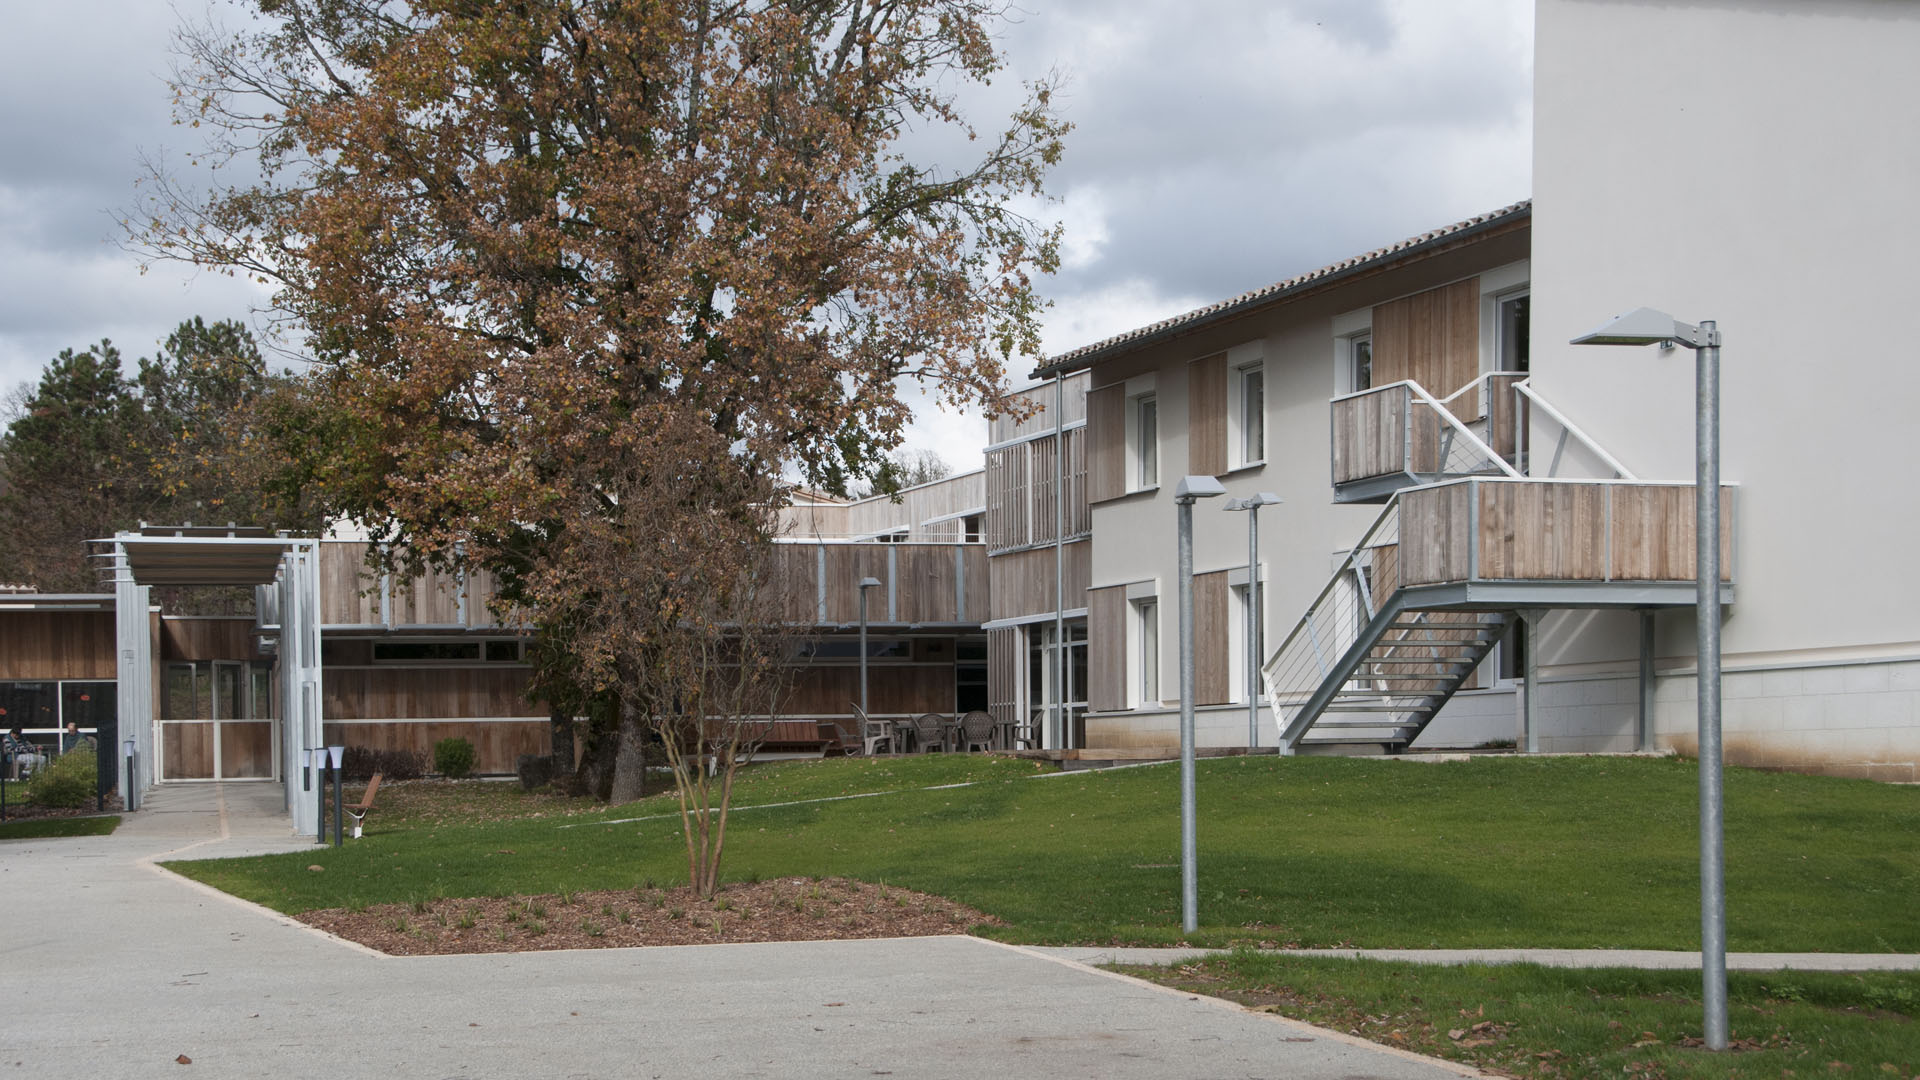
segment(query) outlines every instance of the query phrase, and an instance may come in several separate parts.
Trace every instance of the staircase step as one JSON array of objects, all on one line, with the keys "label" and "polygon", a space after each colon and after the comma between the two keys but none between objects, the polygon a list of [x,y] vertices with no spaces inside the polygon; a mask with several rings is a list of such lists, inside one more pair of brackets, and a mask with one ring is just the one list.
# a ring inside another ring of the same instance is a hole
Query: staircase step
[{"label": "staircase step", "polygon": [[1380,639],[1379,645],[1408,646],[1433,646],[1486,645],[1498,639],[1493,635],[1481,635],[1477,637],[1459,637],[1425,638],[1408,637],[1392,638],[1384,637]]}]

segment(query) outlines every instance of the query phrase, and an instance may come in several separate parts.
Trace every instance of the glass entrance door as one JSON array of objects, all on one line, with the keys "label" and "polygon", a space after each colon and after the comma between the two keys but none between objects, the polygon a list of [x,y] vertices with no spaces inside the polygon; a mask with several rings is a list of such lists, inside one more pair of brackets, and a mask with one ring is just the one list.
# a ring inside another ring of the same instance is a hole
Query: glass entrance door
[{"label": "glass entrance door", "polygon": [[276,733],[271,718],[271,695],[262,688],[270,685],[265,668],[237,661],[166,664],[161,701],[161,751],[163,780],[229,779],[272,779],[276,772]]}]

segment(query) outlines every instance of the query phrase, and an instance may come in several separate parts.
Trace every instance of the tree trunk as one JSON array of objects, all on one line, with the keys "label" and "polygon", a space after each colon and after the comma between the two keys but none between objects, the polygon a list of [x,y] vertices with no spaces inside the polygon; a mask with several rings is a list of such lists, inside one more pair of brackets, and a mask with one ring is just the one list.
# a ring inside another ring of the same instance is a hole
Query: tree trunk
[{"label": "tree trunk", "polygon": [[613,781],[609,802],[616,805],[636,800],[644,795],[647,734],[648,730],[643,712],[638,703],[623,696],[619,706],[619,721],[616,735],[617,745],[614,760]]},{"label": "tree trunk", "polygon": [[573,774],[576,768],[575,753],[574,724],[570,712],[553,708],[550,712],[550,751],[555,776],[563,776]]},{"label": "tree trunk", "polygon": [[586,750],[575,774],[574,795],[584,794],[605,802],[610,797],[615,767],[617,744],[616,733],[609,731],[600,731],[589,734]]}]

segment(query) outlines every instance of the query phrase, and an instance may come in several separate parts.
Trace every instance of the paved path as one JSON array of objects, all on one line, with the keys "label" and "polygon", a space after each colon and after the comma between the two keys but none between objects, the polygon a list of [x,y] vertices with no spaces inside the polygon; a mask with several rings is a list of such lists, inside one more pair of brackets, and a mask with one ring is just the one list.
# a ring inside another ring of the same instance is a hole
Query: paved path
[{"label": "paved path", "polygon": [[162,787],[114,836],[0,842],[0,1077],[115,1077],[781,1077],[1269,1077],[1443,1080],[1465,1070],[1266,1015],[1124,979],[1036,952],[960,937],[408,958],[380,957],[154,868],[147,861],[167,853],[208,856],[297,849],[271,784]]}]

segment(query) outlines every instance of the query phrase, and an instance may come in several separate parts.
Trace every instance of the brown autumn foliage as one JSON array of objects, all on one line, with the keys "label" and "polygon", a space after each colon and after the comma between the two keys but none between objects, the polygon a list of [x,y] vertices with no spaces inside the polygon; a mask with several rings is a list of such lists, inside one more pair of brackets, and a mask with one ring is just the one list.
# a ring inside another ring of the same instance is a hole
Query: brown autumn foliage
[{"label": "brown autumn foliage", "polygon": [[190,25],[178,35],[177,114],[209,137],[199,161],[218,167],[249,158],[259,180],[197,192],[157,165],[129,229],[148,254],[220,267],[275,284],[277,308],[307,332],[330,417],[303,468],[333,507],[385,533],[413,558],[474,563],[500,575],[506,600],[531,613],[546,640],[540,682],[563,705],[618,699],[616,789],[638,790],[633,734],[641,720],[709,708],[725,656],[699,652],[684,626],[753,626],[765,526],[750,507],[772,505],[789,470],[832,490],[876,470],[909,419],[899,380],[918,376],[955,406],[1004,407],[1007,364],[1039,352],[1033,274],[1054,267],[1058,235],[1014,209],[1037,197],[1065,130],[1040,83],[997,133],[975,131],[955,106],[956,89],[985,81],[999,66],[991,38],[999,9],[979,0],[254,0],[259,20],[241,33]]}]

